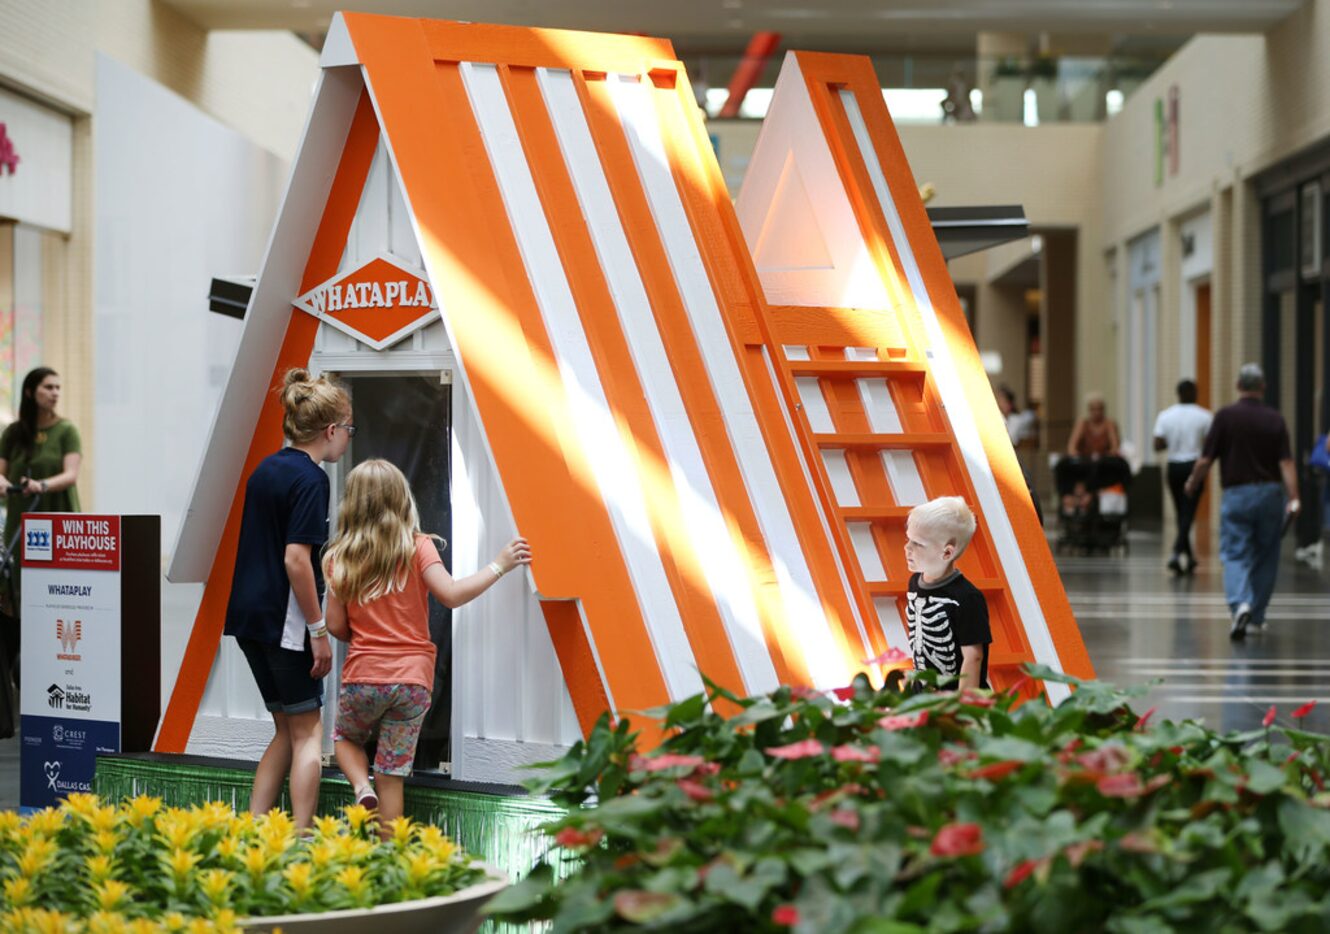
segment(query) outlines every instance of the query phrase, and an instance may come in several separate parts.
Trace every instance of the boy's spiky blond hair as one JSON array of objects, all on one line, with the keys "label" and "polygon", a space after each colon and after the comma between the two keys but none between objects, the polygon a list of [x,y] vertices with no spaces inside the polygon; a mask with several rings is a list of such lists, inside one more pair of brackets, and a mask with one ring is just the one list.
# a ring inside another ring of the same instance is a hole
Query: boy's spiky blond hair
[{"label": "boy's spiky blond hair", "polygon": [[914,507],[908,516],[919,530],[936,535],[945,544],[954,544],[957,558],[964,553],[976,530],[976,520],[972,511],[961,497],[957,496],[939,497]]}]

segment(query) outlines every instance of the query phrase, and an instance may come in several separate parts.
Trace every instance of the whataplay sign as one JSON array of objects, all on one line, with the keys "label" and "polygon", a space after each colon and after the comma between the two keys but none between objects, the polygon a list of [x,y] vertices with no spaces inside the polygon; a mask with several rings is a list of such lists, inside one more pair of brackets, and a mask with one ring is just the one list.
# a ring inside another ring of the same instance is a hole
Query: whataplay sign
[{"label": "whataplay sign", "polygon": [[337,275],[297,298],[294,305],[380,351],[397,342],[440,316],[424,271],[387,254],[380,255],[354,270]]}]

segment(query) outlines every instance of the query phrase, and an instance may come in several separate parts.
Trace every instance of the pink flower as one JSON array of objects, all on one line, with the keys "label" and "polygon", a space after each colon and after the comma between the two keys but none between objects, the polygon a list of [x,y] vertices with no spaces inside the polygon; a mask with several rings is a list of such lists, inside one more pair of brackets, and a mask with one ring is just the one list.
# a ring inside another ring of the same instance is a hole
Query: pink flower
[{"label": "pink flower", "polygon": [[772,922],[777,925],[789,927],[798,924],[800,920],[800,915],[798,909],[794,905],[788,904],[783,904],[778,906],[773,910],[771,918]]},{"label": "pink flower", "polygon": [[1103,843],[1098,840],[1087,840],[1071,844],[1065,847],[1063,852],[1072,867],[1078,868],[1090,852],[1096,852],[1103,849]]},{"label": "pink flower", "polygon": [[1025,763],[1018,760],[1005,760],[970,770],[966,775],[973,779],[986,779],[992,781],[998,780],[1021,768]]},{"label": "pink flower", "polygon": [[1126,851],[1140,853],[1156,853],[1160,851],[1150,834],[1133,831],[1125,834],[1118,840],[1118,846]]},{"label": "pink flower", "polygon": [[663,754],[650,758],[638,755],[633,756],[630,762],[630,770],[637,771],[656,772],[679,767],[696,768],[704,765],[705,760],[702,756],[671,754]]},{"label": "pink flower", "polygon": [[950,746],[940,748],[937,755],[939,764],[945,769],[976,757],[976,753],[970,750]]},{"label": "pink flower", "polygon": [[912,664],[912,657],[898,648],[892,647],[877,657],[861,660],[864,665],[878,665],[886,667],[905,667]]},{"label": "pink flower", "polygon": [[1151,718],[1157,711],[1157,707],[1150,707],[1138,720],[1134,728],[1137,731],[1143,731]]},{"label": "pink flower", "polygon": [[924,710],[912,715],[890,715],[882,717],[878,722],[879,726],[886,730],[891,731],[922,726],[927,723],[930,711]]},{"label": "pink flower", "polygon": [[795,699],[806,700],[814,698],[818,696],[820,692],[813,688],[801,685],[794,685],[790,687],[791,697]]},{"label": "pink flower", "polygon": [[852,685],[833,689],[832,693],[839,701],[850,701],[855,695],[855,687]]},{"label": "pink flower", "polygon": [[940,828],[931,843],[930,851],[934,856],[949,857],[956,857],[980,854],[984,848],[981,828],[975,823],[950,823]]},{"label": "pink flower", "polygon": [[850,810],[835,810],[828,815],[830,820],[835,824],[856,833],[860,827],[860,817],[857,812]]},{"label": "pink flower", "polygon": [[1013,868],[1006,878],[1003,884],[1005,889],[1010,889],[1015,887],[1043,866],[1048,861],[1045,859],[1033,859],[1024,861]]},{"label": "pink flower", "polygon": [[1277,706],[1272,704],[1262,719],[1262,726],[1265,728],[1269,728],[1275,721],[1277,714]]},{"label": "pink flower", "polygon": [[699,776],[708,776],[717,774],[721,768],[720,763],[708,761],[697,766],[693,773]]},{"label": "pink flower", "polygon": [[876,746],[861,747],[851,744],[844,744],[834,748],[831,753],[836,762],[860,762],[869,763],[876,762],[880,756],[880,749]]},{"label": "pink flower", "polygon": [[1316,705],[1317,700],[1312,700],[1293,711],[1291,715],[1294,719],[1300,720],[1310,714],[1312,710]]},{"label": "pink flower", "polygon": [[584,832],[572,827],[567,827],[559,831],[555,837],[555,841],[559,846],[569,849],[593,846],[603,838],[603,832],[598,829],[594,829]]},{"label": "pink flower", "polygon": [[691,800],[698,802],[708,802],[714,799],[714,793],[707,787],[699,782],[686,778],[678,780],[677,785]]},{"label": "pink flower", "polygon": [[1100,794],[1106,797],[1129,798],[1136,798],[1146,793],[1146,789],[1136,773],[1121,773],[1103,776],[1097,781],[1096,786]]},{"label": "pink flower", "polygon": [[823,754],[825,749],[822,743],[815,739],[808,739],[783,746],[767,748],[766,753],[777,758],[791,760],[807,758]]},{"label": "pink flower", "polygon": [[959,693],[959,701],[964,704],[984,708],[989,708],[993,706],[995,702],[995,698],[988,692],[981,693],[972,689],[966,688]]},{"label": "pink flower", "polygon": [[1129,756],[1125,748],[1119,745],[1109,744],[1077,756],[1076,761],[1084,768],[1090,771],[1102,774],[1120,771],[1129,762]]}]

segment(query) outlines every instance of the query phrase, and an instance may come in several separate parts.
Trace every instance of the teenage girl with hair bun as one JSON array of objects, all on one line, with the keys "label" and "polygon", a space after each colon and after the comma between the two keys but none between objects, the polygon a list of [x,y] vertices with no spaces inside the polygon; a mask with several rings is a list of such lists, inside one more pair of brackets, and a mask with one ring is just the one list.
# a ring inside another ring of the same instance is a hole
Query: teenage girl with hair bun
[{"label": "teenage girl with hair bun", "polygon": [[328,537],[329,478],[319,465],[341,459],[353,434],[350,399],[343,388],[325,377],[312,378],[306,369],[290,369],[278,391],[284,411],[283,430],[290,445],[266,457],[255,469],[246,486],[235,568],[224,631],[238,640],[275,726],[275,734],[257,766],[250,802],[251,813],[264,813],[276,805],[284,780],[289,776],[293,816],[297,828],[308,828],[317,804],[321,770],[321,732],[322,678],[331,668],[331,650],[321,608],[322,574],[317,556]]},{"label": "teenage girl with hair bun", "polygon": [[[428,596],[453,609],[479,596],[515,566],[530,564],[532,554],[525,538],[511,540],[487,567],[456,581],[445,569],[432,538],[421,532],[417,508],[404,474],[389,462],[376,459],[365,461],[350,472],[339,509],[337,534],[324,555],[323,566],[328,583],[327,628],[336,638],[350,643],[343,669],[334,734],[336,758],[361,804],[378,809],[381,832],[388,835],[387,823],[402,815],[404,777],[409,775],[423,719],[430,706],[436,651],[428,630]],[[365,745],[376,727],[380,729],[374,765],[376,790],[370,783]]]}]

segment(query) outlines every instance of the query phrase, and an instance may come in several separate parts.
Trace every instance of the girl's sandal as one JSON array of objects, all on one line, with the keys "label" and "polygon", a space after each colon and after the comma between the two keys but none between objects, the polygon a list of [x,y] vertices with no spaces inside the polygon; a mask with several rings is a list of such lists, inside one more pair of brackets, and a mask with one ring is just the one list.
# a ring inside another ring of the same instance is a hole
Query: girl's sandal
[{"label": "girl's sandal", "polygon": [[379,801],[371,785],[367,783],[356,789],[355,793],[356,797],[356,803],[370,810],[374,810],[377,808]]}]

